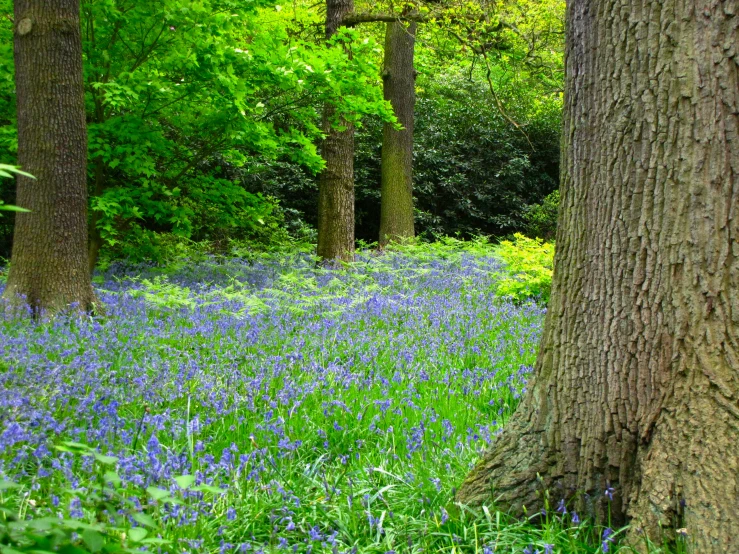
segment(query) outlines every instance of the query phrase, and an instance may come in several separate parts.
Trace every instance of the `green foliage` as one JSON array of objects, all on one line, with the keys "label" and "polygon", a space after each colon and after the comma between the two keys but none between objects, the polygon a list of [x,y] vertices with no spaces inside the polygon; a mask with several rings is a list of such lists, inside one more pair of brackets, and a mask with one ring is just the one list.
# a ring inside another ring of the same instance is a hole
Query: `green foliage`
[{"label": "green foliage", "polygon": [[[23,552],[42,554],[57,552],[63,554],[117,554],[140,552],[143,546],[165,547],[170,542],[158,536],[159,525],[153,517],[143,511],[134,491],[122,485],[122,481],[115,470],[118,458],[101,454],[87,445],[75,442],[65,441],[56,446],[56,450],[69,453],[73,456],[90,458],[96,469],[97,482],[87,483],[84,488],[55,490],[54,496],[41,503],[28,500],[29,492],[21,485],[8,481],[0,481],[0,554],[15,554]],[[75,504],[77,510],[83,517],[60,517],[54,514],[54,508],[62,502]],[[165,501],[157,491],[136,491],[145,499],[147,494],[155,500]]]},{"label": "green foliage", "polygon": [[[494,255],[499,247],[482,238],[470,243],[446,237],[438,242],[394,246],[380,254],[365,251],[346,271],[326,270],[310,256],[256,253],[249,259],[214,259],[167,268],[146,268],[107,276],[97,294],[111,309],[107,318],[53,322],[7,321],[1,332],[6,353],[0,371],[15,403],[9,416],[41,442],[70,450],[47,452],[25,434],[14,433],[0,455],[4,472],[24,487],[2,496],[13,517],[24,525],[49,516],[90,525],[109,542],[127,548],[146,546],[137,539],[166,539],[167,543],[149,545],[148,551],[165,553],[268,552],[331,553],[335,552],[429,554],[504,552],[514,554],[551,548],[552,554],[602,554],[601,539],[606,522],[588,521],[572,499],[567,514],[556,511],[561,491],[546,499],[547,513],[516,519],[495,508],[470,511],[453,503],[454,489],[515,410],[533,365],[544,312],[536,302],[491,302],[491,289],[504,273]],[[84,539],[64,531],[75,547],[86,549]],[[60,440],[86,441],[99,447],[93,449]],[[632,551],[613,543],[610,553]],[[264,304],[259,308],[248,307],[248,297]]]},{"label": "green foliage", "polygon": [[[264,220],[278,221],[273,202],[245,192],[244,177],[256,161],[287,160],[314,173],[324,166],[316,145],[321,139],[320,114],[323,103],[333,104],[338,115],[353,121],[372,114],[390,122],[394,118],[380,91],[375,43],[350,29],[338,34],[329,44],[295,38],[284,26],[267,24],[277,11],[273,2],[224,0],[155,0],[149,3],[126,0],[82,1],[82,32],[89,139],[89,175],[92,224],[108,248],[108,256],[127,255],[154,235],[169,234],[198,241],[250,240],[254,235],[263,235]],[[12,50],[4,48],[0,53],[9,57],[0,60],[0,120],[6,120],[8,133],[0,133],[0,152],[13,153],[15,146]],[[0,25],[0,33],[12,43],[12,2],[0,0],[0,14],[8,15]],[[121,249],[124,234],[131,247]],[[344,45],[349,45],[353,56],[348,56]],[[151,251],[137,257],[151,257]]]},{"label": "green foliage", "polygon": [[[376,241],[379,221],[379,169],[382,122],[393,120],[380,90],[381,24],[342,30],[329,44],[322,39],[322,12],[309,3],[295,2],[282,6],[268,0],[155,0],[147,3],[128,0],[83,0],[81,13],[89,139],[89,176],[92,238],[100,234],[103,259],[168,260],[172,249],[192,251],[194,242],[207,245],[204,250],[223,252],[236,243],[264,248],[290,242],[285,233],[310,238],[309,226],[316,223],[316,172],[324,165],[317,148],[321,138],[321,110],[324,103],[334,104],[337,115],[362,125],[357,135],[357,238]],[[442,6],[413,3],[403,8],[424,11],[431,20],[422,25],[416,52],[418,83],[415,160],[417,230],[428,235],[502,235],[527,229],[528,209],[557,187],[562,73],[562,0],[521,0],[517,2],[448,3]],[[17,147],[12,51],[12,1],[0,0],[0,73],[0,159],[12,160]],[[0,252],[8,254],[13,216],[0,221]],[[12,182],[0,184],[0,202],[14,203]],[[399,9],[394,5],[358,6],[358,10]]]},{"label": "green foliage", "polygon": [[531,205],[526,208],[523,216],[526,222],[525,230],[527,235],[548,240],[553,240],[556,234],[558,211],[560,200],[560,194],[558,189],[544,198],[541,203]]},{"label": "green foliage", "polygon": [[[14,175],[23,175],[27,177],[34,178],[32,175],[21,170],[16,166],[5,164],[0,164],[0,177],[4,177],[8,178]],[[28,212],[29,210],[18,206],[7,204],[0,198],[0,211],[23,212]]]},{"label": "green foliage", "polygon": [[[525,230],[526,206],[540,202],[557,187],[559,168],[559,141],[561,117],[561,100],[557,97],[537,97],[532,90],[524,93],[506,89],[506,94],[517,107],[517,116],[525,125],[525,130],[534,147],[533,151],[524,135],[490,107],[489,93],[477,74],[473,81],[456,69],[440,75],[420,75],[414,138],[414,191],[417,233],[429,236],[458,234],[468,239],[481,234],[499,236]],[[380,189],[380,159],[383,122],[369,118],[356,134],[355,173],[356,213],[356,237],[366,241],[376,241],[379,235]],[[294,210],[298,217],[313,225],[317,222],[316,181],[310,173],[291,163],[266,161],[255,165],[245,177],[248,189],[277,197],[285,209]]]},{"label": "green foliage", "polygon": [[[243,187],[224,179],[216,181],[206,176],[200,180],[189,183],[189,194],[183,196],[177,188],[172,193],[168,211],[160,210],[163,204],[151,199],[156,196],[153,187],[107,189],[102,196],[92,199],[94,208],[104,214],[99,223],[100,231],[106,243],[102,262],[124,259],[133,262],[148,260],[166,264],[184,256],[197,259],[209,253],[228,253],[238,244],[249,244],[252,248],[271,249],[283,247],[294,243],[294,239],[285,227],[284,213],[275,199],[247,192]],[[292,230],[299,235],[299,229]]]},{"label": "green foliage", "polygon": [[503,240],[497,248],[497,255],[505,262],[507,273],[495,286],[496,295],[503,298],[510,298],[518,301],[533,297],[538,298],[545,302],[549,300],[552,279],[554,248],[554,243],[546,243],[540,239],[532,239],[520,234],[516,234],[513,241]]}]

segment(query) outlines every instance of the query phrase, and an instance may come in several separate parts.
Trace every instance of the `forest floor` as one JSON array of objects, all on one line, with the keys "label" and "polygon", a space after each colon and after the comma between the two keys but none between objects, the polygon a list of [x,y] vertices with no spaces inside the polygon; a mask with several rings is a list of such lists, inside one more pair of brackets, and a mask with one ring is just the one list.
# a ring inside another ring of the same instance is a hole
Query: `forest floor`
[{"label": "forest floor", "polygon": [[8,513],[27,518],[60,517],[83,553],[101,551],[106,541],[157,552],[303,552],[596,553],[619,549],[602,535],[607,526],[581,520],[553,499],[543,525],[514,520],[491,508],[474,514],[453,504],[454,489],[510,415],[530,377],[545,310],[533,300],[515,303],[495,297],[495,283],[505,272],[492,246],[453,243],[363,256],[349,271],[321,269],[305,254],[184,262],[166,268],[114,266],[95,280],[105,316],[80,320],[61,317],[43,323],[7,318],[0,322],[0,501]]}]

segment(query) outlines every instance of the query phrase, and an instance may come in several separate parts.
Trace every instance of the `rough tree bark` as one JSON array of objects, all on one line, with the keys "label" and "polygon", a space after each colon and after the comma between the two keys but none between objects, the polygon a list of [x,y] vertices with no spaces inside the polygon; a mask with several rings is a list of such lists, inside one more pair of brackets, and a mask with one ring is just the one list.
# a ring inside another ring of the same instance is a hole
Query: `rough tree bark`
[{"label": "rough tree bark", "polygon": [[[323,129],[326,136],[322,145],[322,155],[327,165],[319,176],[318,237],[317,255],[325,261],[349,261],[353,259],[354,245],[354,173],[353,169],[354,147],[354,126],[350,123],[343,120],[344,131],[333,128],[332,123],[335,113],[334,108],[328,104],[324,107],[323,120]],[[342,19],[354,9],[354,0],[326,0],[326,22],[325,26],[326,38],[330,39],[342,24]]]},{"label": "rough tree bark", "polygon": [[517,511],[542,507],[541,491],[547,488],[555,501],[581,493],[579,503],[596,513],[605,509],[604,489],[616,488],[611,510],[616,523],[632,520],[631,543],[643,544],[642,537],[674,539],[675,528],[685,528],[693,553],[720,554],[736,550],[739,525],[739,115],[738,44],[739,2],[732,0],[570,0],[568,7],[568,26],[561,200],[553,289],[533,383],[515,415],[459,489],[457,499],[471,506],[498,499],[499,505]]},{"label": "rough tree bark", "polygon": [[15,303],[21,294],[34,311],[56,311],[75,305],[84,310],[91,309],[94,297],[88,268],[87,189],[86,177],[87,141],[84,101],[79,6],[79,0],[15,0],[15,22],[14,45],[18,127],[18,163],[26,171],[35,176],[35,180],[18,176],[16,203],[32,212],[17,214],[10,270],[4,297]]},{"label": "rough tree bark", "polygon": [[386,31],[383,78],[384,88],[384,98],[390,102],[397,118],[403,129],[399,130],[389,123],[384,123],[381,162],[381,199],[380,244],[384,245],[391,241],[403,240],[414,236],[414,223],[412,185],[414,116],[415,100],[415,83],[414,54],[416,29],[417,25],[415,21],[405,24],[397,21],[387,24]]}]

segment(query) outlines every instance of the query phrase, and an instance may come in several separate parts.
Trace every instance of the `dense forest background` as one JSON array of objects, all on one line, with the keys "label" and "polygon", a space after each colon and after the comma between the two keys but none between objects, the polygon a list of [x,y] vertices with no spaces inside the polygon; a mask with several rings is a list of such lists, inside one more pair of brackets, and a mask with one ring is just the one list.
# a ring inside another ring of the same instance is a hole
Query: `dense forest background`
[{"label": "dense forest background", "polygon": [[[334,42],[324,40],[325,9],[305,3],[160,0],[153,2],[106,0],[82,3],[82,32],[89,148],[90,240],[103,259],[161,260],[172,254],[192,251],[231,252],[236,248],[272,248],[296,241],[314,242],[317,219],[317,175],[324,165],[320,155],[322,105],[329,103],[357,124],[355,159],[356,239],[377,242],[380,210],[380,154],[384,121],[392,120],[392,111],[382,99],[383,22],[369,22],[344,30]],[[413,162],[416,235],[503,236],[519,231],[551,236],[557,196],[544,200],[557,189],[562,99],[563,1],[541,2],[518,2],[514,8],[498,3],[378,5],[356,6],[357,13],[420,14],[415,55],[417,96]],[[14,164],[17,146],[12,46],[12,1],[1,0],[0,35],[0,159]],[[9,258],[14,217],[0,219],[0,256]],[[0,200],[14,203],[14,182],[0,181]]]}]

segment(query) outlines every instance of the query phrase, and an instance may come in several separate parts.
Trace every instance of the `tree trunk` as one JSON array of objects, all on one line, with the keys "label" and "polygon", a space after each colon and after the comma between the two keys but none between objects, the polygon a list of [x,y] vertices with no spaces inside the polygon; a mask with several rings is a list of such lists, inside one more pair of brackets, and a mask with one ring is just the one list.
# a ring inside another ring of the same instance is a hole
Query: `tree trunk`
[{"label": "tree trunk", "polygon": [[411,22],[407,25],[398,21],[387,24],[385,45],[383,78],[384,88],[384,98],[390,102],[398,120],[403,126],[403,130],[398,130],[390,123],[384,123],[381,162],[381,201],[380,244],[384,245],[391,241],[403,240],[414,236],[414,222],[412,184],[415,87],[414,50],[415,46],[416,22]]},{"label": "tree trunk", "polygon": [[676,528],[684,528],[693,553],[722,554],[736,550],[739,533],[739,90],[737,63],[738,0],[573,0],[569,1],[561,199],[553,288],[534,380],[518,411],[458,491],[458,501],[475,506],[498,498],[499,506],[519,511],[524,504],[530,512],[542,506],[541,490],[548,489],[554,502],[579,494],[579,507],[601,514],[607,509],[606,487],[616,489],[610,508],[615,525],[631,519],[630,543],[643,545],[643,538],[674,540]]},{"label": "tree trunk", "polygon": [[[354,145],[354,126],[342,119],[343,131],[334,128],[335,109],[328,104],[324,107],[323,122],[323,130],[326,135],[322,147],[322,153],[326,166],[319,176],[318,237],[317,255],[325,261],[349,261],[353,259],[354,243],[354,173],[353,169]],[[354,10],[354,0],[326,0],[326,38],[330,39],[339,28],[343,17]]]},{"label": "tree trunk", "polygon": [[21,167],[37,178],[18,177],[17,204],[32,211],[17,214],[10,270],[4,297],[14,303],[21,294],[35,313],[61,310],[73,305],[84,310],[91,309],[94,297],[88,267],[87,236],[87,189],[86,178],[87,140],[84,103],[79,6],[79,0],[15,0],[15,36],[14,41],[18,126],[18,160]]}]

